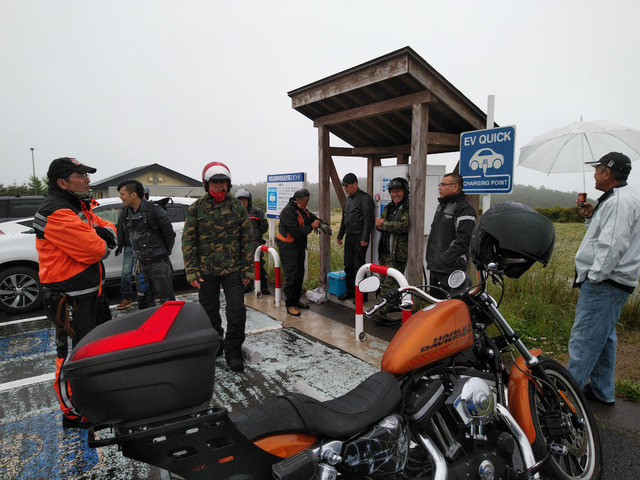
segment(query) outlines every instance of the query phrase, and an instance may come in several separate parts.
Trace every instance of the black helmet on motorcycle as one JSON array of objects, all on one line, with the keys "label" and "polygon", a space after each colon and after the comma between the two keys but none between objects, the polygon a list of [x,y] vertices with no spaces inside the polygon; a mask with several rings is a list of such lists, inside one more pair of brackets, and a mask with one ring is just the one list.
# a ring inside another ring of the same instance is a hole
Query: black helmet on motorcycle
[{"label": "black helmet on motorcycle", "polygon": [[498,263],[500,269],[510,278],[518,278],[525,272],[537,261],[541,263],[546,267],[552,255],[555,241],[555,228],[550,220],[525,204],[514,202],[503,202],[492,207],[485,212],[477,224],[473,232],[470,244],[470,252],[472,260],[478,269],[484,270],[490,262]]}]

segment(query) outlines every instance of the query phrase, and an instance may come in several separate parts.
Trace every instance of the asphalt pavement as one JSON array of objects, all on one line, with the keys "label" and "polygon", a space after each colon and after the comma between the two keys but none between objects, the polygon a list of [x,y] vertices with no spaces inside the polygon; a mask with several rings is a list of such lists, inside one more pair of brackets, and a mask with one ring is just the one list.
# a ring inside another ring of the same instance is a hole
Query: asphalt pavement
[{"label": "asphalt pavement", "polygon": [[[243,375],[231,373],[220,358],[216,363],[216,390],[213,400],[233,410],[245,408],[294,388],[301,381],[327,397],[335,397],[345,392],[379,368],[380,360],[388,342],[398,328],[379,326],[365,317],[366,342],[355,339],[353,302],[313,304],[298,317],[287,316],[283,301],[280,306],[274,305],[274,296],[257,297],[247,294],[246,303],[250,308],[247,342],[261,352],[264,358],[260,364],[248,364]],[[60,428],[60,415],[51,385],[55,356],[52,330],[44,318],[28,320],[0,314],[0,479],[92,479],[133,478],[156,479],[161,478],[158,469],[126,459],[113,447],[96,450],[87,448],[85,431]],[[591,404],[600,429],[603,449],[604,480],[640,480],[640,405],[619,398],[613,407]],[[198,300],[189,286],[181,286],[176,292],[189,301]],[[113,304],[118,303],[117,290],[109,292]]]}]

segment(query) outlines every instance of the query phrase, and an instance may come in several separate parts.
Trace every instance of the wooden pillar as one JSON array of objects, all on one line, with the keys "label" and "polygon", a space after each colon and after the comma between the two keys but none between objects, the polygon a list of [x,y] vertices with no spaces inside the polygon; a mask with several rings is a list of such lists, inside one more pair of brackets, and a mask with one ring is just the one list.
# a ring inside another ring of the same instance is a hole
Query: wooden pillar
[{"label": "wooden pillar", "polygon": [[[330,155],[329,134],[329,130],[323,126],[318,126],[319,178],[319,217],[330,223],[330,178],[332,170],[332,160]],[[319,282],[323,285],[328,285],[327,280],[327,274],[330,270],[331,264],[330,238],[322,233],[319,237],[319,246],[320,250],[319,263]]]},{"label": "wooden pillar", "polygon": [[369,195],[373,195],[373,185],[374,173],[373,171],[375,166],[380,166],[381,162],[379,157],[367,157],[367,178],[366,191]]},{"label": "wooden pillar", "polygon": [[408,257],[406,275],[409,285],[419,285],[423,283],[423,264],[424,230],[426,176],[427,154],[427,142],[429,111],[429,103],[413,105],[412,110],[411,159],[409,171],[410,177],[410,206],[412,214],[410,223]]}]

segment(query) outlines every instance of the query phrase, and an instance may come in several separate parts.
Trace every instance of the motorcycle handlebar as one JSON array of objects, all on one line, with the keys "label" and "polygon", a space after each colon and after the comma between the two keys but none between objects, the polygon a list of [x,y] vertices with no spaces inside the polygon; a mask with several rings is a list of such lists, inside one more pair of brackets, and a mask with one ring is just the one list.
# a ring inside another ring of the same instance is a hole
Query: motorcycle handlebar
[{"label": "motorcycle handlebar", "polygon": [[[437,298],[417,287],[409,285],[400,287],[391,291],[383,296],[382,300],[363,313],[370,317],[384,306],[389,303],[389,298],[393,304],[398,302],[400,298],[404,296],[403,294],[409,294],[433,304],[445,301],[446,299]],[[487,269],[478,270],[478,284],[471,286],[468,283],[467,286],[460,285],[460,289],[454,290],[456,298],[461,293],[466,292],[474,296],[478,295],[485,291],[485,283],[487,276],[492,275],[499,274],[499,269],[496,263],[491,263]]]},{"label": "motorcycle handlebar", "polygon": [[[439,299],[430,295],[422,290],[416,287],[412,286],[404,286],[396,289],[398,299],[401,298],[403,293],[408,293],[416,296],[422,299],[431,303],[436,303],[444,301],[444,299]],[[369,309],[363,312],[369,317],[386,305],[388,301],[385,294],[382,299],[382,300],[374,305]]]},{"label": "motorcycle handlebar", "polygon": [[398,289],[399,294],[405,293],[409,293],[423,299],[431,303],[436,303],[444,301],[446,299],[440,299],[435,297],[416,287],[408,285],[410,286],[400,287]]}]

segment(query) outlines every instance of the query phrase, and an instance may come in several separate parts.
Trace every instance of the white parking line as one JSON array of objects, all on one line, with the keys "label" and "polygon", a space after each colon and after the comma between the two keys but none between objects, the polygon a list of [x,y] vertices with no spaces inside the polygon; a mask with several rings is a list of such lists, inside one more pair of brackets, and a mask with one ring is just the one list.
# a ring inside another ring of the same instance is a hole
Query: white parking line
[{"label": "white parking line", "polygon": [[21,387],[33,385],[35,384],[53,381],[55,377],[55,371],[54,373],[50,373],[18,380],[4,383],[0,384],[0,393],[9,390]]},{"label": "white parking line", "polygon": [[12,325],[24,323],[32,321],[42,320],[48,318],[45,316],[40,316],[36,317],[31,317],[23,319],[16,320],[4,322],[0,323],[0,326],[3,326]]}]

